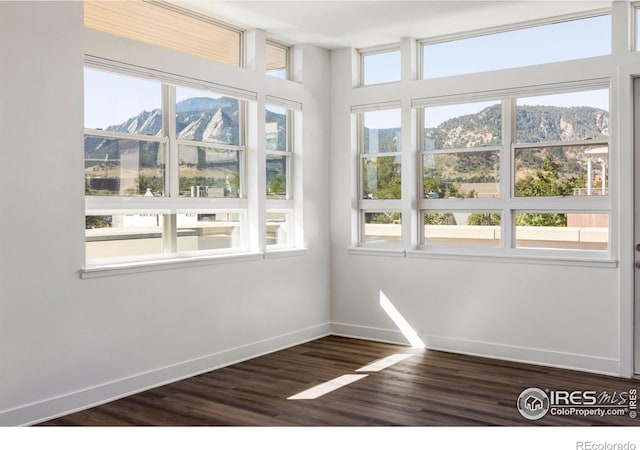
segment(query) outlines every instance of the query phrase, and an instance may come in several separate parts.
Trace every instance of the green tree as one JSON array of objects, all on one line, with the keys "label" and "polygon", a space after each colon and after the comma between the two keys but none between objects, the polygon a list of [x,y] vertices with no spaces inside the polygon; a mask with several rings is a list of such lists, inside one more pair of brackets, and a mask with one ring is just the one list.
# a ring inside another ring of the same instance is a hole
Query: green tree
[{"label": "green tree", "polygon": [[467,225],[486,226],[501,226],[501,215],[498,213],[471,213],[467,220]]},{"label": "green tree", "polygon": [[382,213],[366,213],[366,223],[389,224],[400,223],[401,219],[401,214],[396,212],[388,213],[384,212]]},{"label": "green tree", "polygon": [[[386,199],[401,199],[401,164],[395,161],[395,157],[378,157],[373,161],[367,162],[364,171],[364,194],[365,198]],[[375,180],[375,187],[372,187],[368,181],[371,174]]]},{"label": "green tree", "polygon": [[[537,171],[535,177],[530,175],[520,180],[515,183],[515,192],[516,196],[525,197],[543,197],[566,196],[572,195],[575,188],[584,187],[586,178],[584,174],[563,177],[560,173],[563,168],[563,164],[553,161],[550,155],[546,155],[541,169]],[[516,215],[516,224],[520,226],[546,226],[565,227],[567,224],[567,218],[566,214],[556,213],[526,213]]]},{"label": "green tree", "polygon": [[140,176],[136,178],[136,183],[138,186],[138,193],[144,195],[147,191],[147,189],[150,189],[152,193],[156,193],[164,191],[164,181],[161,177],[155,176],[146,176],[141,174]]},{"label": "green tree", "polygon": [[237,193],[240,189],[240,172],[236,170],[236,171],[231,172],[231,173],[228,178],[229,184],[231,189],[236,191]]},{"label": "green tree", "polygon": [[439,213],[432,212],[424,214],[424,225],[455,225],[455,219],[451,213]]},{"label": "green tree", "polygon": [[278,173],[273,176],[268,180],[268,184],[267,188],[269,193],[273,195],[286,195],[286,179],[284,174]]},{"label": "green tree", "polygon": [[85,216],[85,229],[104,228],[110,228],[112,224],[112,216]]}]

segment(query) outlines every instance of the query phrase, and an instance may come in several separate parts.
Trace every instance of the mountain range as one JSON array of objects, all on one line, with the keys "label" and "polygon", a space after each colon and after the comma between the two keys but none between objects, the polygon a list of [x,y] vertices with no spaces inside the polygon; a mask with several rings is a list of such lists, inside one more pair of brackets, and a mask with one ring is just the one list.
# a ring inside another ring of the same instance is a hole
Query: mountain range
[{"label": "mountain range", "polygon": [[[176,104],[176,131],[178,139],[199,142],[215,143],[237,145],[241,144],[240,115],[240,102],[236,99],[225,97],[215,98],[201,97],[184,99]],[[144,111],[120,124],[109,126],[105,131],[160,137],[162,133],[162,112],[159,108],[151,111]],[[104,159],[115,160],[119,159],[121,145],[112,139],[87,136],[85,140],[85,160],[97,162]],[[158,164],[162,158],[158,153],[159,145],[151,143],[140,144],[140,161],[141,167],[148,167]],[[274,122],[278,124],[278,135],[279,145],[284,145],[285,137],[286,115],[274,113],[267,110],[266,122]]]},{"label": "mountain range", "polygon": [[[530,143],[556,141],[569,141],[605,138],[609,135],[609,115],[607,111],[591,107],[525,106],[517,107],[517,142]],[[237,145],[240,141],[240,102],[236,99],[225,97],[217,98],[198,97],[182,100],[176,104],[176,123],[178,139]],[[436,127],[425,129],[425,148],[463,148],[500,145],[501,110],[500,105],[492,105],[475,114],[464,115],[447,120]],[[153,136],[160,136],[162,132],[162,112],[157,110],[144,111],[122,123],[108,127],[107,131]],[[85,140],[85,158],[89,161],[113,160],[118,159],[121,151],[117,140],[87,136]],[[376,134],[376,151],[383,152],[396,148],[400,130],[396,128],[374,130],[365,130],[365,149],[371,135]],[[140,167],[152,167],[161,162],[162,156],[159,152],[159,144],[143,143],[140,147]],[[278,123],[278,147],[284,146],[286,121],[286,116],[267,111],[267,122]],[[541,166],[542,158],[527,158],[527,166],[534,168]]]},{"label": "mountain range", "polygon": [[[531,143],[557,141],[571,141],[604,138],[608,137],[609,131],[609,117],[608,112],[601,109],[590,107],[576,107],[532,106],[524,105],[517,108],[516,118],[517,142],[522,143]],[[458,148],[500,145],[501,105],[491,105],[475,114],[464,115],[447,120],[435,128],[425,129],[427,148]]]}]

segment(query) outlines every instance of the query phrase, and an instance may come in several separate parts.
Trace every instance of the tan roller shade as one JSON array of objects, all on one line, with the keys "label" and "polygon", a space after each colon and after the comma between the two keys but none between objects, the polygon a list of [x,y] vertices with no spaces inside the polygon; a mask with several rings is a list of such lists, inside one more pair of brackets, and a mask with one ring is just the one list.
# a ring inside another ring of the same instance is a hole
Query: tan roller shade
[{"label": "tan roller shade", "polygon": [[287,68],[287,49],[280,46],[275,45],[267,43],[266,46],[266,71],[272,70],[285,69]]},{"label": "tan roller shade", "polygon": [[240,67],[241,32],[170,9],[161,5],[140,1],[84,1],[84,23],[86,27],[146,43]]}]

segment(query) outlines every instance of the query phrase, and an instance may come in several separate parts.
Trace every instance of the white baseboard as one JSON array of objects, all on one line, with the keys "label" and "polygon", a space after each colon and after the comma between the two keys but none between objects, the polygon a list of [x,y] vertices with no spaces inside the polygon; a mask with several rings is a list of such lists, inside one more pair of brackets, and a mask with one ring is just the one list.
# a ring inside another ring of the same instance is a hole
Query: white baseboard
[{"label": "white baseboard", "polygon": [[129,395],[200,374],[319,338],[330,334],[330,323],[319,325],[237,347],[150,371],[96,386],[0,412],[0,426],[12,426],[31,425],[112,401]]},{"label": "white baseboard", "polygon": [[[439,336],[419,334],[420,339],[425,343],[426,348],[430,349],[510,361],[576,370],[608,375],[621,376],[619,360],[592,356],[560,352],[470,340]],[[364,339],[404,345],[408,345],[408,342],[400,331],[340,323],[331,323],[331,335]]]}]

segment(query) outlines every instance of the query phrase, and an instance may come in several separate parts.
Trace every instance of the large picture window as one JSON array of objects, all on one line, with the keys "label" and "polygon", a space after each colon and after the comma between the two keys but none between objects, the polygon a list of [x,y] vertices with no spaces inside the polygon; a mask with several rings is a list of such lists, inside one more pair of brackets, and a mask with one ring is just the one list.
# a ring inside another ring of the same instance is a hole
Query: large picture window
[{"label": "large picture window", "polygon": [[246,205],[243,192],[245,162],[243,104],[240,100],[205,90],[199,90],[87,68],[85,72],[85,146],[86,262],[110,260],[162,258],[168,255],[238,251],[247,248],[245,235]]},{"label": "large picture window", "polygon": [[421,130],[423,146],[420,160],[422,168],[420,211],[420,241],[424,248],[494,247],[510,251],[575,251],[605,252],[609,250],[610,181],[609,164],[609,89],[603,88],[545,95],[509,97],[487,102],[425,107],[422,111],[424,115],[424,126]]}]

